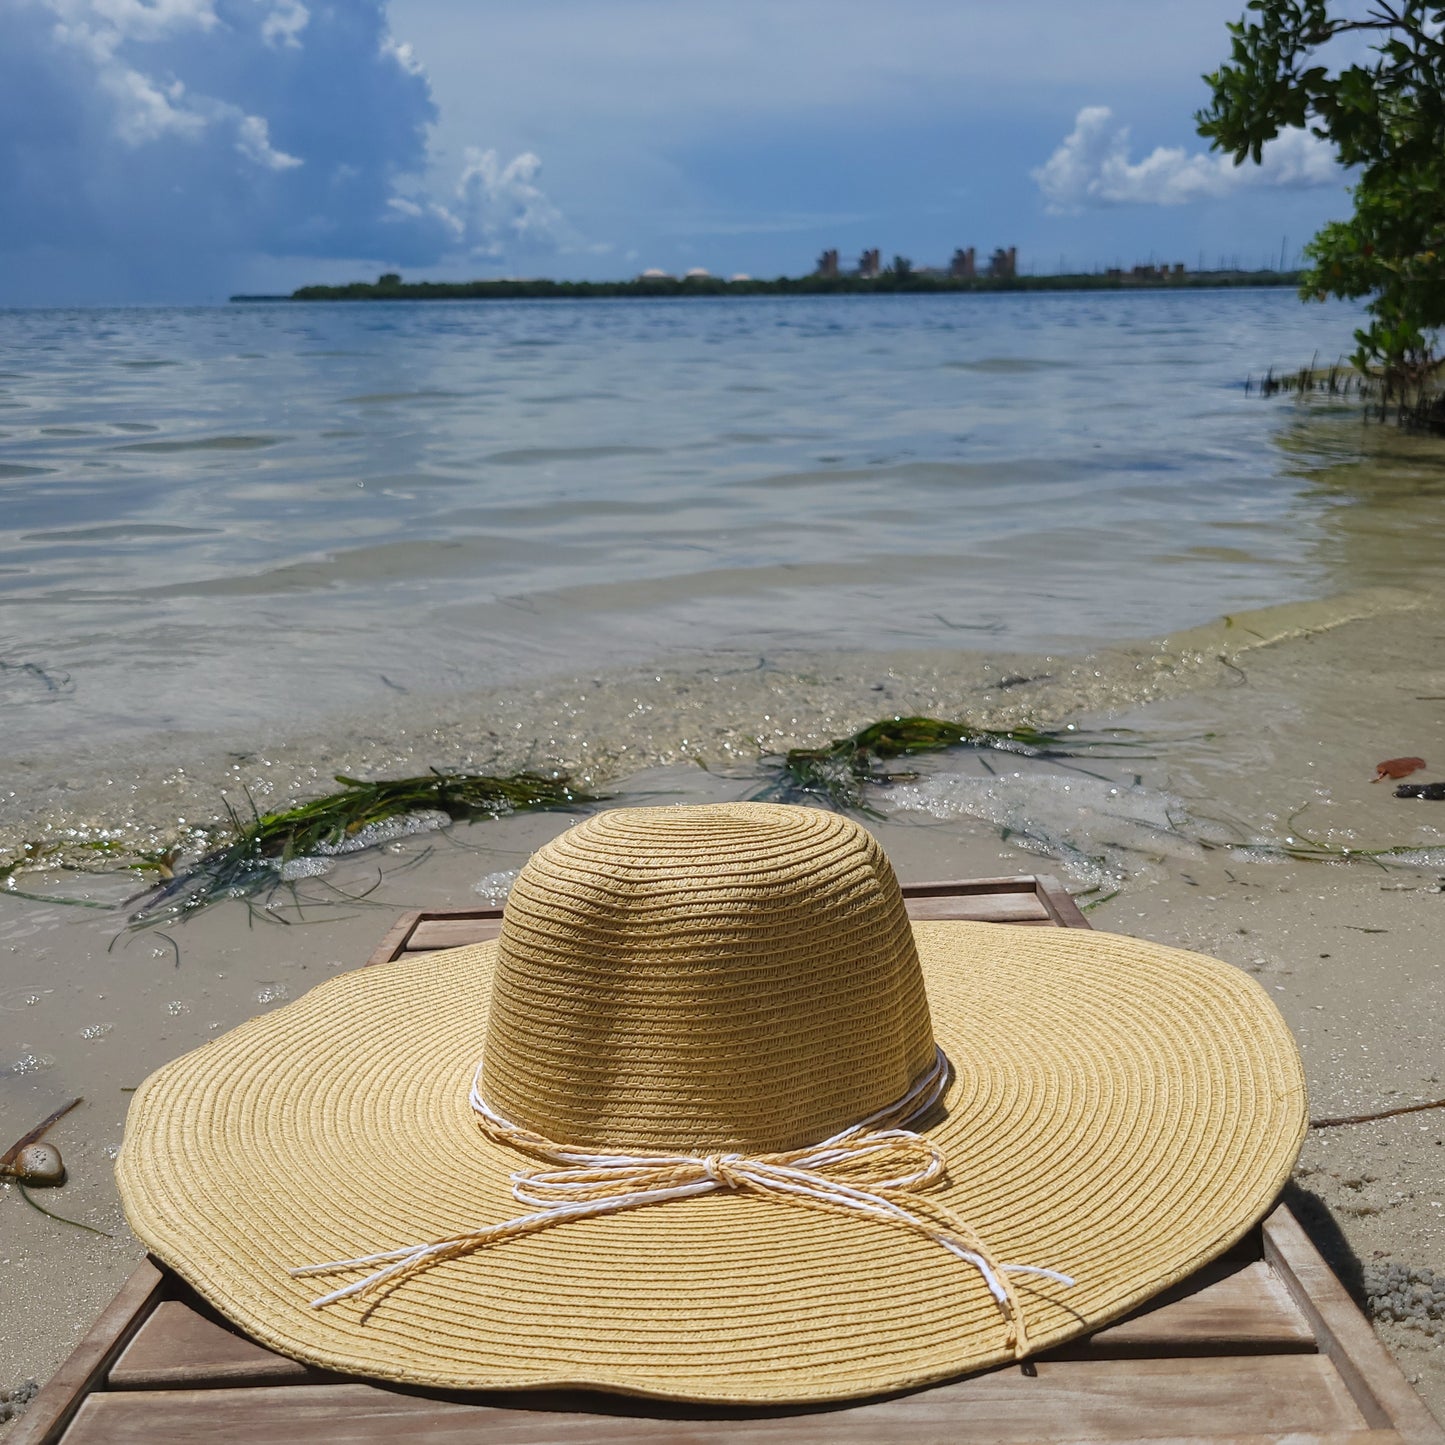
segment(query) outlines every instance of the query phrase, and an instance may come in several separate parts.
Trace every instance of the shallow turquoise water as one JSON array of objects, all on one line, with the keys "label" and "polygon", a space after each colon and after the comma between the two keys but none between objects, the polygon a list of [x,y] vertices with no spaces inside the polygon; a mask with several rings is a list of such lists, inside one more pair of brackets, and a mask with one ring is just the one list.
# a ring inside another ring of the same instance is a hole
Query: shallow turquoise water
[{"label": "shallow turquoise water", "polygon": [[731,650],[868,648],[1075,649],[1262,605],[1409,578],[1438,554],[1439,529],[1399,506],[1441,476],[1439,458],[1346,416],[1244,394],[1245,376],[1335,355],[1355,324],[1350,307],[1303,306],[1290,291],[298,306],[0,313],[0,678],[7,749],[190,732],[232,735],[261,720],[355,717],[398,693],[463,693],[532,678]]}]

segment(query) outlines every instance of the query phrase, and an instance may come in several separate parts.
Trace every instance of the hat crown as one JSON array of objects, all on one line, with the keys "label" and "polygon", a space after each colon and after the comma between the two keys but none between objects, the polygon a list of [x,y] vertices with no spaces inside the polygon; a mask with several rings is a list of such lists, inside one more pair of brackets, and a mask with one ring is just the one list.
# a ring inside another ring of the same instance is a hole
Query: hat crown
[{"label": "hat crown", "polygon": [[501,1115],[552,1140],[584,1149],[769,1152],[819,1142],[897,1099],[934,1060],[934,1043],[921,969],[897,880],[879,844],[863,828],[838,815],[795,806],[743,803],[608,811],[589,819],[539,850],[516,879],[504,913],[482,1069],[482,1092]]}]

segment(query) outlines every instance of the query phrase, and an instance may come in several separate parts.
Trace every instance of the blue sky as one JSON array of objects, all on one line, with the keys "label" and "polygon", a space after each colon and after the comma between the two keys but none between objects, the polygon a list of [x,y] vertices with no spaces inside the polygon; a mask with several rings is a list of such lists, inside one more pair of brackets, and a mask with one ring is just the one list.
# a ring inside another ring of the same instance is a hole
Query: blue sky
[{"label": "blue sky", "polygon": [[368,278],[388,268],[415,278],[532,275],[604,278],[701,266],[720,274],[801,274],[828,245],[850,260],[867,245],[936,265],[958,245],[1017,245],[1023,267],[1044,271],[1151,260],[1260,265],[1349,210],[1345,181],[1324,144],[1301,133],[1282,137],[1259,170],[1208,156],[1191,119],[1207,95],[1201,74],[1222,61],[1243,0],[1036,0],[1010,7],[993,0],[725,0],[390,0],[0,0],[0,305],[219,301],[232,291],[285,291],[308,281]]}]

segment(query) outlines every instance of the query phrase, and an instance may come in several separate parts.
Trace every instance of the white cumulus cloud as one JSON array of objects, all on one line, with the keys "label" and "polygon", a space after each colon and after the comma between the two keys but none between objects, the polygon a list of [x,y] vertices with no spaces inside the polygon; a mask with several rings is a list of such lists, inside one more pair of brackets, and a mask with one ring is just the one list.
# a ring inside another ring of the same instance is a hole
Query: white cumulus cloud
[{"label": "white cumulus cloud", "polygon": [[1093,106],[1079,110],[1074,128],[1043,165],[1030,172],[1052,214],[1076,214],[1082,210],[1123,205],[1178,205],[1224,197],[1249,186],[1299,189],[1340,183],[1344,174],[1329,144],[1303,129],[1288,129],[1263,148],[1261,164],[1236,166],[1229,156],[1159,146],[1138,161],[1131,161],[1129,127],[1116,121],[1109,107]]},{"label": "white cumulus cloud", "polygon": [[120,40],[154,40],[192,30],[209,31],[220,25],[212,0],[52,0],[52,8],[66,21],[108,29]]},{"label": "white cumulus cloud", "polygon": [[276,171],[291,169],[303,165],[302,159],[277,150],[270,143],[268,123],[263,117],[252,115],[243,115],[240,119],[237,128],[236,148],[246,157],[262,167]]},{"label": "white cumulus cloud", "polygon": [[194,139],[206,128],[206,119],[187,105],[183,83],[173,81],[162,89],[149,77],[121,63],[106,63],[97,74],[97,88],[115,102],[115,134],[129,146],[139,146],[170,135]]},{"label": "white cumulus cloud", "polygon": [[264,20],[261,27],[261,39],[268,45],[274,48],[283,47],[298,50],[301,45],[300,36],[310,22],[310,13],[307,7],[298,0],[282,0]]},{"label": "white cumulus cloud", "polygon": [[389,34],[383,38],[380,49],[381,53],[391,59],[408,74],[419,76],[425,74],[425,68],[415,54],[411,44],[397,41]]},{"label": "white cumulus cloud", "polygon": [[463,170],[455,189],[455,207],[469,248],[476,254],[499,255],[516,245],[532,249],[550,248],[560,241],[564,218],[537,184],[542,162],[533,152],[522,152],[503,166],[496,151],[467,147]]},{"label": "white cumulus cloud", "polygon": [[408,222],[437,222],[443,227],[449,241],[459,243],[465,240],[465,224],[445,206],[435,201],[425,199],[418,201],[405,196],[393,195],[387,200],[388,220]]}]

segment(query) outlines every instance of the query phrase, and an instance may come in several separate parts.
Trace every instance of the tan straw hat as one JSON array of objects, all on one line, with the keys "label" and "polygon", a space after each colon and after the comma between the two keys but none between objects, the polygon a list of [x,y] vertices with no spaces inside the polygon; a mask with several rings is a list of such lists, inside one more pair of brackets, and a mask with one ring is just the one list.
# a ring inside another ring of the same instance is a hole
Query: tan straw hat
[{"label": "tan straw hat", "polygon": [[1306,1126],[1305,1088],[1296,1045],[1269,998],[1246,974],[1213,959],[1104,933],[949,922],[909,923],[890,863],[869,833],[837,814],[769,804],[737,804],[602,812],[538,851],[515,882],[499,941],[353,971],[165,1066],[137,1091],[117,1169],[135,1234],[203,1295],[265,1345],[319,1366],[402,1382],[461,1388],[579,1386],[717,1402],[823,1401],[922,1385],[1055,1345],[1124,1313],[1228,1248],[1267,1210],[1290,1171]]}]

